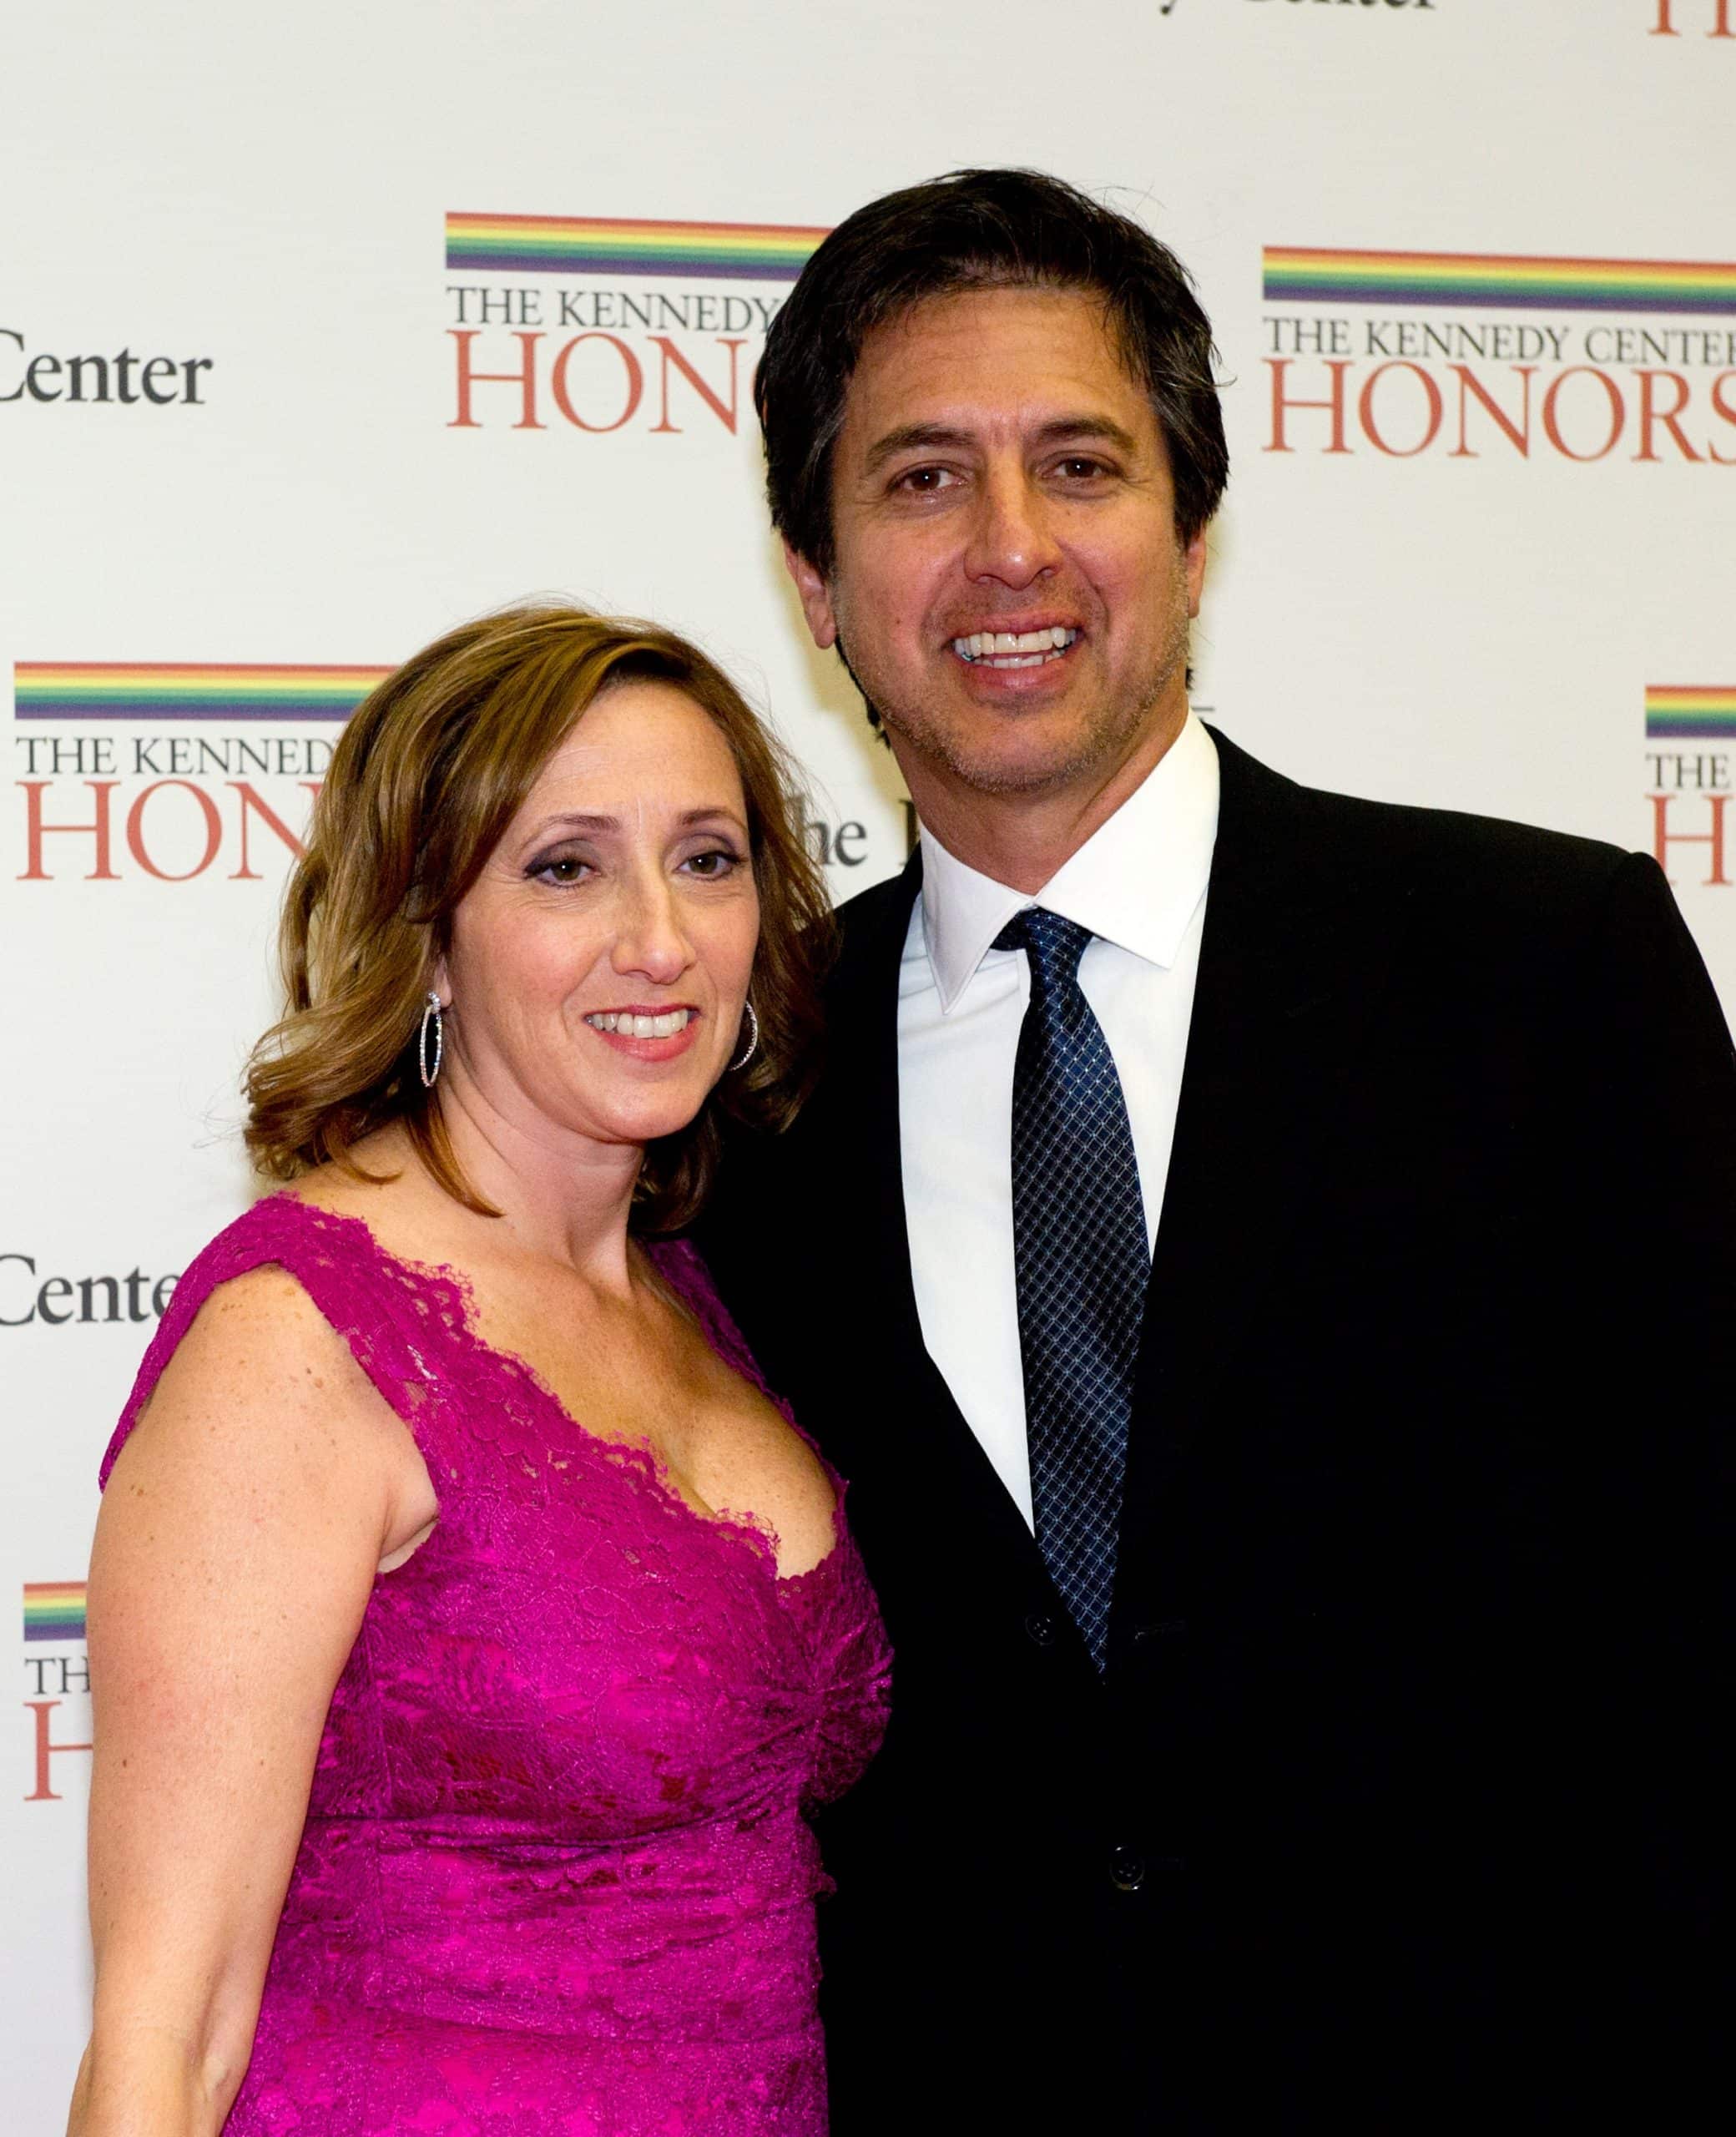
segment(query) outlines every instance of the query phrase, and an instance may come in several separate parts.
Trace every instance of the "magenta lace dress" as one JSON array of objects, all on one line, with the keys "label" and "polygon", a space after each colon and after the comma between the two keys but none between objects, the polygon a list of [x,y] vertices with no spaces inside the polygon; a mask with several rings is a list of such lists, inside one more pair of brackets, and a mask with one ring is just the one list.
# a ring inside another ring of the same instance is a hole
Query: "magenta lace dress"
[{"label": "magenta lace dress", "polygon": [[[389,1258],[365,1226],[280,1195],[265,1200],[218,1237],[182,1278],[104,1461],[103,1478],[177,1342],[215,1285],[266,1262],[292,1271],[417,1440],[442,1504],[433,1534],[402,1566],[378,1578],[326,1722],[306,1821],[270,1963],[251,2066],[225,2129],[235,2137],[363,2137],[382,2132],[467,2137],[820,2137],[827,2126],[814,1913],[826,1884],[804,1810],[846,1789],[874,1753],[885,1725],[890,1659],[876,1604],[839,1507],[835,1548],[809,1573],[780,1580],[766,1538],[750,1526],[699,1516],[665,1483],[651,1454],[587,1434],[527,1368],[475,1336],[456,1281]],[[764,1386],[694,1252],[679,1245],[652,1252],[724,1361]]]}]

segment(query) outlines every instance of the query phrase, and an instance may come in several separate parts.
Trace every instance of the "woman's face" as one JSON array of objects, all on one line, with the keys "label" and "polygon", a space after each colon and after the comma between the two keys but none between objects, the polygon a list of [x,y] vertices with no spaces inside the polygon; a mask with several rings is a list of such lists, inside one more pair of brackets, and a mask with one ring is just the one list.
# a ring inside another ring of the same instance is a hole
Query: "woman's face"
[{"label": "woman's face", "polygon": [[453,917],[450,950],[436,981],[452,1011],[446,1038],[461,1104],[473,1093],[489,1112],[537,1142],[556,1143],[574,1136],[609,1144],[641,1144],[687,1125],[735,1053],[760,926],[742,782],[723,733],[708,714],[674,684],[633,680],[609,689],[587,710],[550,760]]}]

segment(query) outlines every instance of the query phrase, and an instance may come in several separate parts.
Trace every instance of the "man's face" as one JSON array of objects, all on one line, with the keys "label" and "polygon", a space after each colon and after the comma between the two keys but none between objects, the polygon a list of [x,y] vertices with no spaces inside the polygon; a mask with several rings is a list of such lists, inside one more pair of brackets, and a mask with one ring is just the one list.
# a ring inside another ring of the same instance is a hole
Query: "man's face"
[{"label": "man's face", "polygon": [[1184,719],[1188,620],[1198,609],[1204,557],[1204,534],[1183,548],[1176,535],[1168,459],[1147,392],[1125,370],[1094,297],[1077,292],[1007,287],[932,299],[869,337],[852,377],[832,467],[835,563],[824,580],[799,556],[789,559],[816,643],[839,645],[887,729],[912,790],[936,781],[954,794],[1036,794],[1099,787],[1143,749],[1155,760]]}]

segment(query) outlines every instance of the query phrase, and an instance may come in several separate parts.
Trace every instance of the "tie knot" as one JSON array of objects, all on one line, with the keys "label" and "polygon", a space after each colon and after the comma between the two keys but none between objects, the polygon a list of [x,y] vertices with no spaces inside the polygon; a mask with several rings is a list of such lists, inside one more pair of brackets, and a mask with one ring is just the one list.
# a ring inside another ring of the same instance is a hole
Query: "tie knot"
[{"label": "tie knot", "polygon": [[993,947],[1001,950],[1025,949],[1030,960],[1034,988],[1046,993],[1054,987],[1066,988],[1075,983],[1084,949],[1093,938],[1090,928],[1037,906],[1019,912],[996,937]]}]

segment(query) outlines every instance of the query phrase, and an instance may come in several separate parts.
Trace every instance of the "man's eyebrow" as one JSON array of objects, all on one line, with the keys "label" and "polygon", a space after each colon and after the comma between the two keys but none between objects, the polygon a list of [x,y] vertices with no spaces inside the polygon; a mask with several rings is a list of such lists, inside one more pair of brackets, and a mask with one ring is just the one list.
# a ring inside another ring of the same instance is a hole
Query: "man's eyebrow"
[{"label": "man's eyebrow", "polygon": [[[927,423],[913,423],[896,427],[883,435],[867,450],[863,471],[871,475],[903,452],[931,448],[946,449],[967,446],[972,442],[972,433],[952,426]],[[1035,443],[1050,445],[1073,439],[1094,440],[1112,445],[1129,454],[1138,452],[1138,441],[1123,427],[1105,416],[1080,412],[1065,414],[1047,420],[1034,433]]]},{"label": "man's eyebrow", "polygon": [[1130,455],[1138,451],[1138,441],[1122,426],[1107,417],[1081,414],[1060,417],[1043,424],[1035,434],[1037,443],[1053,444],[1074,439],[1097,440],[1111,445]]},{"label": "man's eyebrow", "polygon": [[931,447],[953,447],[970,443],[970,433],[955,427],[936,424],[913,423],[899,427],[886,433],[870,447],[864,461],[865,472],[872,473],[896,455],[907,450]]}]

